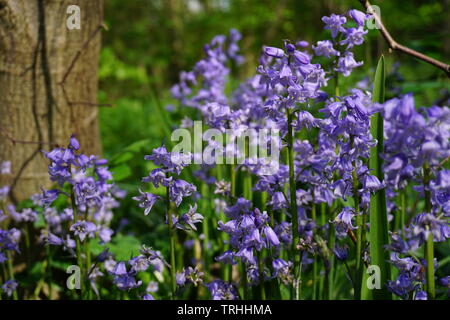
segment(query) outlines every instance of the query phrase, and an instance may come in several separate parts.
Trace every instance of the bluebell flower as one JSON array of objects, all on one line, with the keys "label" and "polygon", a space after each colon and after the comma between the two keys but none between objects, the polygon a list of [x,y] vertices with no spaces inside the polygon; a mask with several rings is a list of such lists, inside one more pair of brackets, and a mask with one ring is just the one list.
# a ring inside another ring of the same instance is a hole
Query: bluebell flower
[{"label": "bluebell flower", "polygon": [[230,264],[233,265],[237,264],[237,262],[235,258],[235,254],[233,251],[229,250],[227,250],[220,255],[215,258],[216,261],[226,264]]},{"label": "bluebell flower", "polygon": [[356,22],[358,26],[363,27],[367,19],[368,15],[363,12],[360,11],[355,9],[352,9],[348,11],[348,15]]},{"label": "bluebell flower", "polygon": [[164,170],[160,168],[156,168],[150,172],[149,176],[143,178],[142,181],[148,183],[152,183],[156,189],[160,185],[167,187],[169,186],[172,180],[172,177],[167,177],[167,175]]},{"label": "bluebell flower", "polygon": [[2,201],[6,200],[7,197],[9,193],[10,189],[10,187],[8,186],[2,186],[4,187],[0,187],[0,201]]},{"label": "bluebell flower", "polygon": [[0,247],[2,250],[6,250],[20,252],[19,250],[19,246],[18,246],[21,234],[21,231],[15,228],[12,228],[8,230],[4,230],[0,229]]},{"label": "bluebell flower", "polygon": [[0,264],[2,264],[6,261],[8,260],[7,256],[2,252],[0,250]]},{"label": "bluebell flower", "polygon": [[343,261],[347,259],[348,257],[348,247],[347,245],[341,246],[335,245],[333,251],[337,259]]},{"label": "bluebell flower", "polygon": [[345,54],[338,59],[338,65],[336,69],[335,70],[340,73],[341,73],[346,77],[350,75],[353,69],[363,65],[363,61],[357,63],[352,52],[346,52]]},{"label": "bluebell flower", "polygon": [[149,293],[145,294],[142,298],[142,300],[155,300],[153,296],[150,294]]},{"label": "bluebell flower", "polygon": [[230,283],[225,282],[222,280],[215,280],[213,281],[206,284],[206,285],[211,294],[213,300],[237,300],[239,297],[238,293],[235,287]]},{"label": "bluebell flower", "polygon": [[314,51],[317,56],[323,56],[327,58],[329,58],[333,56],[340,56],[340,52],[334,49],[333,47],[333,43],[329,40],[326,40],[322,41],[318,41],[316,45],[317,46],[312,46],[312,47]]},{"label": "bluebell flower", "polygon": [[40,199],[43,206],[47,208],[48,207],[55,201],[61,192],[61,191],[57,189],[47,190],[42,189],[42,196]]},{"label": "bluebell flower", "polygon": [[450,297],[450,275],[444,277],[439,280],[439,283],[446,288],[447,288],[447,296]]},{"label": "bluebell flower", "polygon": [[288,208],[289,206],[283,193],[279,191],[273,193],[271,199],[268,203],[268,205],[272,206],[272,209],[275,210],[279,210],[284,208]]},{"label": "bluebell flower", "polygon": [[364,176],[363,185],[364,190],[372,192],[372,193],[377,191],[384,187],[377,177],[373,175],[368,174]]},{"label": "bluebell flower", "polygon": [[83,220],[73,224],[70,228],[70,229],[74,234],[76,236],[82,241],[87,237],[92,238],[94,237],[94,233],[97,231],[97,227],[94,223],[87,221]]},{"label": "bluebell flower", "polygon": [[275,232],[270,226],[266,225],[267,226],[263,226],[262,231],[262,236],[263,234],[265,241],[266,239],[266,245],[267,247],[274,246],[279,246],[280,244],[280,242]]},{"label": "bluebell flower", "polygon": [[418,291],[415,296],[414,299],[415,300],[428,300],[427,295],[428,294],[424,291]]},{"label": "bluebell flower", "polygon": [[433,242],[440,242],[445,241],[450,238],[450,227],[448,221],[441,219],[430,213],[421,213],[414,218],[413,231],[416,236],[419,236],[421,241],[425,242],[431,234],[433,237]]},{"label": "bluebell flower", "polygon": [[105,227],[101,227],[99,231],[98,230],[98,235],[100,239],[102,244],[107,243],[111,241],[111,238],[114,232],[114,231],[109,228]]},{"label": "bluebell flower", "polygon": [[70,139],[69,145],[68,148],[70,148],[74,150],[78,150],[80,147],[80,145],[78,141],[75,136],[76,135],[72,135]]},{"label": "bluebell flower", "polygon": [[332,14],[329,17],[327,16],[322,17],[322,21],[326,24],[325,25],[324,29],[328,29],[331,30],[332,37],[335,38],[339,32],[343,32],[346,30],[343,26],[346,22],[347,21],[345,17],[340,15]]},{"label": "bluebell flower", "polygon": [[159,197],[153,194],[139,190],[141,194],[140,196],[136,196],[131,199],[141,202],[139,204],[139,208],[144,208],[144,215],[148,215],[151,210],[153,206],[159,198]]},{"label": "bluebell flower", "polygon": [[12,173],[11,172],[11,161],[3,161],[1,162],[0,163],[0,174],[4,175]]},{"label": "bluebell flower", "polygon": [[282,58],[284,55],[285,54],[283,50],[279,48],[273,47],[265,47],[264,49],[264,53],[269,56],[277,58]]},{"label": "bluebell flower", "polygon": [[118,262],[114,267],[111,273],[114,277],[113,281],[116,286],[121,290],[125,291],[126,290],[130,290],[139,287],[142,283],[142,281],[136,281],[135,277],[136,273],[132,270],[128,272],[126,266],[125,262]]},{"label": "bluebell flower", "polygon": [[204,218],[201,214],[196,212],[197,208],[197,204],[195,204],[193,208],[190,204],[190,208],[188,212],[181,215],[174,227],[185,230],[191,229],[195,231],[197,230],[196,226],[195,225],[196,223],[200,223],[202,222]]},{"label": "bluebell flower", "polygon": [[6,281],[1,287],[3,292],[9,297],[11,297],[13,293],[17,288],[18,284],[16,280],[11,279],[11,280]]},{"label": "bluebell flower", "polygon": [[337,236],[341,238],[345,237],[347,235],[348,231],[356,229],[357,228],[353,226],[352,220],[355,215],[353,209],[349,207],[345,207],[337,216],[334,220],[333,222],[335,226]]},{"label": "bluebell flower", "polygon": [[145,271],[150,267],[150,263],[148,258],[147,257],[143,255],[138,255],[140,256],[134,257],[128,261],[129,265],[131,266],[131,270],[135,272]]},{"label": "bluebell flower", "polygon": [[190,195],[197,190],[195,186],[191,184],[184,180],[178,179],[173,182],[169,188],[169,196],[171,201],[172,201],[178,206],[180,205],[184,197],[192,196]]},{"label": "bluebell flower", "polygon": [[293,278],[292,269],[293,264],[289,261],[287,262],[280,258],[276,259],[272,261],[272,266],[274,270],[273,277],[276,277],[280,279],[285,285],[290,285],[288,284],[292,283]]},{"label": "bluebell flower", "polygon": [[341,41],[340,42],[341,45],[347,45],[347,50],[353,48],[351,47],[356,46],[361,45],[364,41],[364,37],[367,33],[368,32],[361,27],[357,27],[359,28],[350,28],[345,31],[345,38]]},{"label": "bluebell flower", "polygon": [[388,281],[387,287],[389,291],[404,299],[405,299],[409,296],[410,292],[414,291],[417,288],[412,279],[406,274],[402,273],[398,277],[395,281]]}]

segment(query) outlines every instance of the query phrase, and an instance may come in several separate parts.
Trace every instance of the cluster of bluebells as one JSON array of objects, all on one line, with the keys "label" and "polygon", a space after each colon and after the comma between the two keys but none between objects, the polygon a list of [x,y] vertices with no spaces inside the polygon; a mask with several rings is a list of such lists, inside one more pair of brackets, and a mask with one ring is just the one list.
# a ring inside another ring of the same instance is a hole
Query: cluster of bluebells
[{"label": "cluster of bluebells", "polygon": [[246,265],[247,271],[247,275],[250,280],[250,284],[258,284],[261,279],[261,275],[265,275],[265,270],[259,270],[259,266],[264,265],[258,262],[258,258],[254,254],[264,249],[276,248],[280,245],[280,241],[277,235],[270,225],[270,219],[266,211],[261,212],[258,208],[251,208],[251,202],[243,198],[238,198],[235,205],[225,207],[225,214],[229,220],[225,223],[219,221],[218,226],[218,230],[225,232],[229,235],[231,249],[226,251],[216,258],[216,260],[223,263],[232,265],[237,264],[239,260]]},{"label": "cluster of bluebells", "polygon": [[[11,217],[8,217],[8,212],[14,211],[15,214],[14,205],[5,210],[5,206],[10,189],[8,185],[0,187],[0,267],[5,271],[3,275],[6,275],[7,264],[12,262],[7,260],[12,259],[13,252],[20,254],[19,242],[22,234],[20,230],[14,227],[9,227],[9,221]],[[18,285],[17,281],[13,279],[11,274],[9,274],[10,279],[4,279],[4,283],[1,284],[0,295],[2,291],[4,293],[9,297],[12,296]],[[25,221],[33,221],[35,214],[31,209],[24,209],[24,214],[16,214],[13,218],[14,220]],[[0,163],[0,174],[7,175],[11,173],[11,161],[5,161]]]},{"label": "cluster of bluebells", "polygon": [[[132,198],[139,202],[139,207],[144,208],[144,215],[148,214],[157,201],[165,201],[166,206],[166,223],[168,223],[170,228],[178,229],[188,231],[197,231],[197,224],[201,223],[204,219],[203,215],[197,212],[197,204],[189,205],[188,211],[178,215],[170,212],[173,203],[177,209],[181,204],[183,199],[196,194],[197,190],[196,186],[184,180],[179,178],[182,171],[190,162],[192,155],[173,152],[168,152],[165,145],[154,149],[151,155],[145,156],[145,160],[149,160],[159,167],[151,171],[148,176],[143,178],[142,182],[151,184],[155,188],[161,187],[165,189],[166,197],[164,198],[149,192],[139,191],[141,195]],[[176,273],[176,282],[178,286],[183,286],[187,283],[192,283],[196,286],[202,283],[203,273],[196,268],[189,267]],[[172,269],[176,266],[170,266]]]},{"label": "cluster of bluebells", "polygon": [[[107,160],[92,156],[87,156],[78,152],[81,146],[76,138],[72,136],[67,147],[63,148],[58,147],[48,152],[44,152],[45,157],[51,161],[48,167],[49,178],[55,183],[55,188],[50,190],[42,189],[42,193],[31,196],[35,209],[27,208],[18,213],[12,205],[8,205],[8,210],[14,222],[35,222],[41,214],[46,225],[41,230],[40,242],[44,245],[56,246],[61,248],[80,261],[88,258],[77,250],[77,241],[80,246],[95,239],[101,246],[106,246],[112,239],[114,232],[110,227],[113,216],[113,209],[119,206],[119,200],[125,197],[126,193],[112,183],[112,175],[107,166]],[[106,259],[107,249],[87,268],[89,284],[97,295],[99,294],[96,284],[97,280],[104,275],[101,271],[98,264]]]},{"label": "cluster of bluebells", "polygon": [[[44,209],[43,213],[48,227],[43,236],[50,245],[62,246],[66,249],[74,249],[76,237],[82,242],[97,236],[102,244],[110,242],[113,231],[109,226],[113,216],[112,210],[119,206],[117,199],[123,198],[125,194],[111,183],[112,175],[107,166],[107,160],[92,156],[88,156],[77,152],[81,147],[75,136],[72,136],[67,148],[56,148],[43,154],[51,161],[48,168],[50,179],[57,184],[57,188],[49,190],[43,190],[41,195],[37,195],[33,198],[36,204],[42,205]],[[60,212],[52,205],[60,195],[66,197],[71,205]]]},{"label": "cluster of bluebells", "polygon": [[[107,246],[120,229],[111,230],[113,211],[126,194],[112,183],[112,175],[104,159],[79,153],[80,145],[74,135],[66,148],[56,148],[43,154],[50,162],[48,173],[56,187],[33,196],[33,206],[25,208],[6,204],[9,187],[0,187],[0,265],[4,268],[13,253],[19,253],[20,227],[37,222],[40,216],[45,223],[40,239],[44,244],[61,247],[79,260],[91,261],[79,248],[97,239],[103,250],[87,268],[88,282],[98,297],[100,279],[108,277],[112,284],[122,292],[135,291],[142,300],[153,300],[168,272],[172,281],[172,295],[180,295],[189,288],[203,286],[215,300],[243,298],[247,285],[263,288],[266,281],[286,286],[296,286],[299,282],[295,275],[294,256],[300,256],[301,273],[314,271],[318,265],[323,265],[327,276],[335,259],[348,267],[346,261],[352,257],[355,235],[360,227],[370,228],[368,217],[371,196],[382,189],[386,189],[391,228],[391,242],[385,249],[390,252],[390,264],[398,270],[398,276],[384,285],[394,294],[404,299],[427,299],[425,271],[428,263],[419,253],[429,237],[438,244],[449,240],[450,234],[450,173],[445,164],[450,155],[450,109],[446,107],[416,108],[411,93],[380,104],[374,104],[370,93],[362,88],[348,90],[343,96],[332,86],[340,76],[347,77],[364,63],[357,61],[352,49],[364,43],[366,14],[352,9],[345,15],[334,14],[321,18],[331,37],[311,45],[305,41],[292,42],[285,39],[282,47],[264,47],[255,74],[227,95],[227,83],[232,67],[244,62],[237,45],[242,36],[234,29],[228,36],[218,35],[204,47],[205,57],[190,71],[181,71],[179,83],[172,87],[172,94],[182,106],[192,108],[209,127],[224,133],[232,132],[229,142],[223,146],[211,138],[205,143],[215,150],[215,155],[238,157],[246,156],[243,151],[235,149],[234,140],[248,130],[278,130],[280,137],[266,137],[266,143],[282,151],[292,151],[295,157],[288,167],[288,159],[246,158],[229,173],[252,182],[251,191],[223,179],[222,167],[209,163],[193,168],[188,166],[202,155],[170,151],[162,144],[144,158],[156,166],[142,181],[143,185],[133,198],[146,217],[152,210],[164,212],[164,219],[170,230],[170,264],[161,253],[143,245],[138,255],[131,254],[129,259],[115,259]],[[370,152],[378,143],[370,133],[370,119],[377,112],[384,118],[385,140],[383,179],[378,179],[368,167]],[[415,193],[422,199],[429,195],[431,210],[410,211],[399,206],[398,196]],[[187,262],[183,251],[175,260],[173,243],[183,238],[186,248],[194,248],[196,258],[181,266],[174,262]],[[213,194],[198,194],[196,185],[181,178],[192,174],[208,191],[215,186]],[[11,296],[19,284],[13,279],[5,279],[1,291]],[[362,253],[364,263],[370,264],[369,244],[363,238]],[[440,277],[438,283],[450,294],[450,276]],[[150,271],[156,280],[148,282],[145,289],[142,274]],[[186,116],[180,126],[184,128],[193,128],[194,120]],[[216,245],[206,242],[208,234],[219,235]],[[9,174],[10,162],[1,164],[1,174]],[[232,271],[222,279],[218,276],[221,269]],[[292,210],[295,206],[298,221],[293,221]],[[217,223],[212,231],[207,231],[210,223]],[[438,274],[439,263],[436,259],[433,266]],[[298,243],[293,243],[293,233],[298,234]],[[213,260],[215,269],[209,268],[209,258]],[[237,263],[243,268],[236,277]],[[401,210],[407,217],[398,220]],[[203,205],[209,200],[215,206]]]},{"label": "cluster of bluebells", "polygon": [[[137,279],[138,272],[145,272],[149,269],[153,269],[153,272],[161,274],[168,264],[167,263],[162,256],[161,253],[143,245],[138,256],[133,257],[127,261],[116,261],[110,256],[104,262],[105,269],[113,278],[113,282],[119,290],[127,291],[141,287],[142,281]],[[152,292],[156,292],[158,289],[158,285],[154,282],[150,282],[142,296],[144,300],[153,300]]]},{"label": "cluster of bluebells", "polygon": [[[448,108],[431,107],[416,111],[410,94],[381,105],[373,104],[370,92],[360,89],[352,89],[345,95],[328,95],[329,80],[341,76],[347,77],[364,63],[357,61],[352,50],[364,43],[365,23],[370,16],[357,10],[350,10],[346,16],[333,14],[322,19],[326,29],[331,31],[331,39],[319,41],[311,46],[305,41],[292,42],[285,40],[283,48],[264,47],[256,75],[245,81],[227,98],[224,89],[225,76],[229,74],[228,64],[233,64],[233,58],[228,56],[224,45],[228,41],[223,37],[217,37],[206,48],[206,58],[200,61],[193,72],[182,73],[180,83],[174,87],[172,92],[182,105],[199,109],[202,117],[209,126],[219,130],[232,129],[237,135],[245,129],[277,128],[283,137],[279,141],[269,141],[285,148],[288,129],[287,110],[292,114],[291,127],[306,139],[294,139],[293,147],[295,152],[294,170],[300,242],[296,246],[303,252],[302,264],[306,266],[312,261],[311,257],[319,254],[328,259],[332,253],[339,261],[345,261],[349,255],[348,244],[339,244],[329,249],[326,242],[331,227],[341,243],[347,241],[357,229],[355,222],[357,215],[368,215],[371,195],[384,188],[390,197],[410,183],[415,183],[414,190],[424,193],[421,181],[425,161],[432,167],[432,179],[429,186],[432,196],[433,212],[418,215],[404,233],[412,236],[403,242],[414,246],[405,251],[418,249],[431,231],[437,243],[448,239],[449,179],[448,169],[434,170],[449,154],[449,121]],[[217,261],[227,264],[245,263],[249,282],[257,284],[262,279],[272,279],[265,270],[258,270],[258,260],[253,252],[274,246],[274,252],[289,247],[292,241],[292,224],[287,221],[270,220],[266,213],[254,207],[249,199],[233,198],[225,181],[215,181],[207,167],[201,174],[205,181],[216,182],[217,213],[224,212],[229,221],[219,221],[218,229],[229,235],[230,249],[216,257]],[[253,175],[256,180],[252,191],[267,193],[267,206],[271,212],[287,214],[290,207],[289,172],[288,166],[280,163],[277,170],[270,175],[260,169],[268,164],[256,159],[246,159],[240,169]],[[370,133],[370,117],[379,112],[384,117],[386,130],[385,179],[381,182],[368,167],[370,150],[378,143]],[[273,274],[286,282],[292,281],[292,263],[274,255],[272,263]],[[322,204],[339,209],[331,221],[320,224],[311,218],[312,212]],[[358,208],[336,205],[347,202],[348,198],[358,199]],[[186,117],[181,126],[190,127],[194,121]],[[217,280],[213,287],[226,288],[225,281]],[[414,298],[424,298],[423,287],[419,288]],[[394,204],[392,200],[389,204],[390,218],[394,212]],[[368,263],[369,251],[362,253]],[[314,116],[318,110],[324,118]],[[324,63],[314,63],[315,59]],[[227,152],[227,146],[221,152]],[[215,141],[208,141],[211,146]]]},{"label": "cluster of bluebells", "polygon": [[[410,218],[411,222],[399,226],[400,230],[391,234],[391,243],[388,248],[391,252],[391,263],[400,271],[397,280],[389,282],[389,289],[398,296],[405,298],[413,296],[417,299],[426,299],[426,294],[424,290],[426,284],[422,270],[426,267],[426,261],[414,259],[414,255],[424,244],[429,237],[433,237],[433,242],[446,242],[450,237],[450,228],[449,223],[450,211],[450,171],[443,166],[442,162],[450,156],[450,108],[434,106],[427,108],[416,109],[412,94],[407,94],[399,98],[395,98],[385,102],[381,107],[385,121],[386,146],[385,161],[385,179],[387,187],[387,194],[391,200],[388,206],[392,215],[398,218],[401,210],[407,210],[394,204],[394,200],[397,194],[404,193],[411,186],[416,191],[423,196],[427,190],[430,194],[431,212],[424,211]],[[425,167],[429,167],[430,181],[426,182],[425,177]],[[411,216],[411,212],[405,212],[405,215]]]},{"label": "cluster of bluebells", "polygon": [[[191,196],[197,191],[196,186],[182,179],[178,178],[182,170],[190,161],[191,155],[173,152],[168,152],[164,145],[153,150],[152,154],[145,156],[145,160],[153,161],[154,164],[161,167],[152,170],[147,177],[142,178],[142,182],[151,183],[155,188],[162,187],[166,189],[166,205],[170,206],[170,202],[179,207],[184,198]],[[197,204],[191,206],[187,213],[171,217],[173,221],[173,225],[180,229],[187,229],[196,230],[195,224],[201,222],[203,218],[202,214],[197,213]],[[139,202],[139,207],[144,208],[144,214],[147,215],[158,200],[163,200],[161,197],[152,193],[146,192],[140,190],[140,195],[132,198]]]}]

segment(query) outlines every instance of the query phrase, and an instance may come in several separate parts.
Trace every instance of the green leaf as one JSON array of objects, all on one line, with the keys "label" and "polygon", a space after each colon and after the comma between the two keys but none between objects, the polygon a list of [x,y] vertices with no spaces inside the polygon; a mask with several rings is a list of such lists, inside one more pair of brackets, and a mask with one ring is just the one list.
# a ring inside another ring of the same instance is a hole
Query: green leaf
[{"label": "green leaf", "polygon": [[109,245],[110,251],[114,256],[117,261],[122,261],[130,259],[131,256],[137,255],[141,246],[140,241],[136,238],[132,236],[126,236],[119,233],[116,236]]},{"label": "green leaf", "polygon": [[130,160],[134,157],[134,154],[131,152],[124,152],[118,154],[110,161],[111,165],[118,165],[126,162]]},{"label": "green leaf", "polygon": [[115,182],[116,181],[117,182],[123,180],[131,175],[132,172],[129,166],[124,164],[120,165],[111,169],[111,171]]},{"label": "green leaf", "polygon": [[151,140],[149,139],[145,139],[137,141],[136,141],[131,144],[125,148],[126,151],[135,152],[140,152],[142,149],[147,148],[151,145]]},{"label": "green leaf", "polygon": [[[385,190],[382,189],[371,196],[370,205],[370,235],[369,233],[371,265],[378,266],[380,270],[380,279],[381,289],[368,290],[367,286],[367,282],[363,280],[363,286],[362,299],[379,299],[388,300],[392,299],[392,295],[388,291],[386,285],[387,281],[391,279],[390,266],[387,262],[389,258],[388,253],[385,248],[389,241],[388,234],[388,225]],[[383,117],[378,113],[371,117],[371,131],[372,135],[378,142],[376,146],[371,149],[369,166],[375,176],[381,181],[383,181],[384,175],[382,168],[382,159],[380,156],[383,151],[384,144],[383,141],[384,130],[383,125]],[[384,58],[382,55],[377,66],[374,82],[373,99],[373,103],[383,103],[385,96],[385,63]],[[364,273],[365,279],[367,276],[366,271]]]}]

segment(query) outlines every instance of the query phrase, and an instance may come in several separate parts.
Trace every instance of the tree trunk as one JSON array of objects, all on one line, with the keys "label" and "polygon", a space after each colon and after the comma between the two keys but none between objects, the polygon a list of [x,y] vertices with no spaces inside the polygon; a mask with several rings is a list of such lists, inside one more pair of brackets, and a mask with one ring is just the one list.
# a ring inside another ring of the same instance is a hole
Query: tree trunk
[{"label": "tree trunk", "polygon": [[[43,157],[42,150],[49,150],[56,145],[65,146],[71,134],[76,134],[82,146],[82,151],[91,154],[98,154],[100,150],[96,100],[98,83],[97,74],[99,53],[101,42],[100,33],[103,23],[103,0],[0,0],[0,161],[11,161],[12,174],[4,176],[0,175],[0,186],[7,184],[11,186],[10,199],[15,202],[38,192],[40,187],[48,188],[51,184],[47,176],[48,160]],[[65,23],[72,15],[66,11],[69,5],[78,5],[80,9],[80,29],[69,29]]]}]

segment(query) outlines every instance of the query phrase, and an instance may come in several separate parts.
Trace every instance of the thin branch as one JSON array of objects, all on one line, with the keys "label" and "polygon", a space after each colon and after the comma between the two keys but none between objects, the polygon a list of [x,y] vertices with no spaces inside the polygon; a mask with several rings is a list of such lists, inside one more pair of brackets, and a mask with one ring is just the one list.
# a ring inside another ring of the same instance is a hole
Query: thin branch
[{"label": "thin branch", "polygon": [[430,57],[412,49],[402,45],[395,41],[394,39],[384,25],[381,19],[373,9],[369,1],[367,0],[358,0],[361,4],[366,10],[366,11],[374,17],[376,23],[379,28],[382,35],[388,44],[390,49],[399,51],[423,61],[424,61],[442,70],[450,77],[450,65]]},{"label": "thin branch", "polygon": [[110,107],[113,105],[106,103],[100,104],[87,101],[71,101],[68,96],[67,92],[65,88],[65,83],[76,63],[80,57],[84,50],[86,50],[91,41],[97,36],[102,29],[107,30],[107,26],[104,23],[100,23],[92,32],[86,40],[81,47],[76,53],[69,66],[63,76],[61,82],[57,83],[61,86],[65,99],[69,106],[80,105],[84,105],[94,107]]},{"label": "thin branch", "polygon": [[69,106],[82,105],[93,107],[112,107],[113,105],[114,104],[104,103],[94,103],[86,101],[72,101],[69,99],[67,91],[66,91],[64,83],[60,83],[60,85],[62,89],[64,98]]},{"label": "thin branch", "polygon": [[9,195],[13,203],[16,204],[18,203],[18,200],[14,192],[16,185],[18,182],[22,174],[26,168],[31,162],[40,152],[40,146],[38,146],[32,154],[24,161],[17,174],[14,178],[10,186],[10,191]]},{"label": "thin branch", "polygon": [[61,84],[65,83],[66,80],[68,76],[72,70],[75,64],[81,55],[83,51],[87,48],[90,42],[102,29],[106,29],[106,25],[102,23],[103,24],[98,25],[96,29],[92,32],[88,38],[84,43],[81,48],[77,51],[69,66],[64,75],[60,83]]},{"label": "thin branch", "polygon": [[32,141],[20,140],[16,139],[4,128],[0,127],[0,136],[3,136],[8,140],[14,145],[18,144],[22,144],[41,145],[48,145],[52,147],[58,147],[59,145],[55,143],[40,141]]}]

